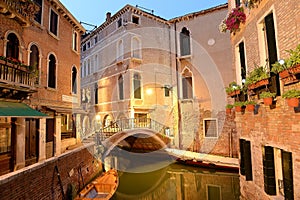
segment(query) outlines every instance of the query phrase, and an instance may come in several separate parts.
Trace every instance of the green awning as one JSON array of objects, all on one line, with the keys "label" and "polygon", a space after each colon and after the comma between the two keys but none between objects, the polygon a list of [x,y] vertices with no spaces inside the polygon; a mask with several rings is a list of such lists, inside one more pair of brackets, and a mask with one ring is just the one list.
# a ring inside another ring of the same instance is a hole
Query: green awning
[{"label": "green awning", "polygon": [[49,116],[45,114],[33,109],[27,105],[23,103],[10,102],[0,101],[0,117],[19,117],[32,118],[36,118],[47,117]]}]

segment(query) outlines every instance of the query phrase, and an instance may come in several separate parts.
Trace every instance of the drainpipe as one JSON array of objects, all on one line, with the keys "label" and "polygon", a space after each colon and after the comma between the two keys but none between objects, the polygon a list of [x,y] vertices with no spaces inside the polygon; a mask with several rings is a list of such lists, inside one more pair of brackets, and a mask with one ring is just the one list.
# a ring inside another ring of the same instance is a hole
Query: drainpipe
[{"label": "drainpipe", "polygon": [[175,40],[175,59],[176,71],[176,75],[177,91],[177,98],[178,114],[178,135],[179,145],[179,149],[182,149],[182,142],[181,127],[182,129],[181,120],[181,112],[179,99],[180,95],[179,88],[178,65],[178,59],[177,48],[178,50],[177,43],[177,32],[176,21],[174,22]]}]

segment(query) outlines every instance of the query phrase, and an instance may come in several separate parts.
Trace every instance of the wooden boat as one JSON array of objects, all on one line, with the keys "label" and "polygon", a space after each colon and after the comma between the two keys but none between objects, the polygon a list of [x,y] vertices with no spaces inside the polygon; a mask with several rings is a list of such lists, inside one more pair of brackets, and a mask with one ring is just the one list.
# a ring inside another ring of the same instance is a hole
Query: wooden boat
[{"label": "wooden boat", "polygon": [[80,191],[79,195],[74,199],[77,200],[91,200],[89,199],[98,200],[109,200],[113,195],[116,191],[119,184],[119,179],[117,170],[113,169],[110,169],[109,171],[102,173],[102,175],[98,177],[84,188]]}]

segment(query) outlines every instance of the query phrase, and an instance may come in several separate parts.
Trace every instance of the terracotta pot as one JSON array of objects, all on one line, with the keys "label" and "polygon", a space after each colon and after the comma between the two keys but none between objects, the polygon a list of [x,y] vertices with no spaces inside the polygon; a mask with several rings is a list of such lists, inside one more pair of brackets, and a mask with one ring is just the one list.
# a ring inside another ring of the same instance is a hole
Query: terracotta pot
[{"label": "terracotta pot", "polygon": [[300,73],[300,64],[296,64],[298,65],[293,66],[290,70],[293,74],[297,74]]},{"label": "terracotta pot", "polygon": [[280,72],[279,73],[280,78],[285,78],[289,76],[290,76],[290,74],[288,70],[284,70]]},{"label": "terracotta pot", "polygon": [[288,106],[293,107],[298,107],[299,103],[299,99],[297,98],[288,98],[286,99]]},{"label": "terracotta pot", "polygon": [[226,108],[226,114],[231,114],[231,108]]},{"label": "terracotta pot", "polygon": [[246,106],[246,110],[252,112],[250,111],[254,111],[255,107],[255,105],[251,104],[247,105]]},{"label": "terracotta pot", "polygon": [[242,107],[240,106],[235,106],[235,111],[237,112],[241,112],[242,111]]},{"label": "terracotta pot", "polygon": [[268,98],[263,98],[263,101],[266,106],[268,106],[272,105],[273,101],[273,98],[271,97],[266,97]]}]

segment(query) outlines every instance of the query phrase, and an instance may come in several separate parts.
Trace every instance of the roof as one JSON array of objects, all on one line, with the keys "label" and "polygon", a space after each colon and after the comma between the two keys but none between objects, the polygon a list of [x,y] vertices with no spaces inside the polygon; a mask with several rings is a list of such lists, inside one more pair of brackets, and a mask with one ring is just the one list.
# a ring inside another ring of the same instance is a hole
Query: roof
[{"label": "roof", "polygon": [[102,30],[109,25],[127,11],[131,10],[133,12],[137,14],[142,15],[147,17],[158,21],[162,23],[169,24],[167,20],[163,18],[153,14],[140,9],[131,5],[127,4],[110,18],[111,19],[110,21],[106,21],[102,24],[95,30],[89,34],[89,35],[84,38],[84,40],[87,40],[92,37],[100,31]]},{"label": "roof", "polygon": [[85,33],[86,30],[85,29],[69,11],[59,0],[49,0],[50,4],[52,4],[67,21],[73,26],[75,30],[79,31],[81,34]]},{"label": "roof", "polygon": [[195,18],[193,17],[198,17],[198,16],[207,14],[211,12],[213,12],[217,10],[226,9],[228,9],[228,3],[224,3],[226,4],[223,4],[207,9],[196,12],[190,13],[185,15],[170,19],[169,22],[171,23],[187,20]]}]

